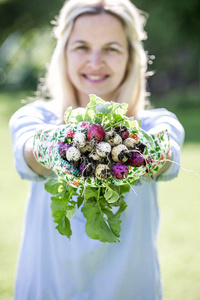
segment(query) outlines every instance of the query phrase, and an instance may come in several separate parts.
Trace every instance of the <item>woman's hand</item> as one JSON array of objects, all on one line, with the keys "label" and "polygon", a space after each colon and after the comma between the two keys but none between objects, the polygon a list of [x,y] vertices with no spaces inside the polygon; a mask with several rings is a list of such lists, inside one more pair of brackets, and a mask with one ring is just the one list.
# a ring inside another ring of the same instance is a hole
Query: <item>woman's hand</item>
[{"label": "woman's hand", "polygon": [[36,173],[40,175],[45,177],[50,175],[54,172],[52,170],[42,165],[38,162],[33,154],[33,143],[34,137],[30,137],[32,138],[28,139],[25,145],[24,150],[24,157],[26,161],[26,162],[31,169]]},{"label": "woman's hand", "polygon": [[170,166],[172,162],[171,163],[172,159],[172,153],[171,149],[170,149],[166,158],[166,161],[164,165],[156,172],[155,172],[153,176],[156,177],[160,176],[160,175],[166,171],[167,171],[167,170]]},{"label": "woman's hand", "polygon": [[51,175],[54,172],[58,176],[66,180],[66,175],[68,172],[68,167],[63,159],[61,159],[59,152],[59,148],[62,143],[66,141],[66,138],[73,134],[74,125],[62,125],[54,127],[47,125],[45,129],[41,129],[36,132],[33,138],[30,138],[27,142],[24,149],[24,153],[25,159],[27,163],[31,169],[40,175],[45,176]]}]

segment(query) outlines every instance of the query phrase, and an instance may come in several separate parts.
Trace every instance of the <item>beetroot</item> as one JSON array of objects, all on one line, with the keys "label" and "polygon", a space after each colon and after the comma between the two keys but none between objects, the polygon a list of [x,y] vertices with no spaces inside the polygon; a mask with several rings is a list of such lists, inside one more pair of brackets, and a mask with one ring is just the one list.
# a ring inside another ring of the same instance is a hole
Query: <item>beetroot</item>
[{"label": "beetroot", "polygon": [[105,134],[105,129],[99,124],[94,124],[90,126],[88,130],[87,135],[88,140],[93,140],[97,142],[98,143],[104,138]]},{"label": "beetroot", "polygon": [[127,126],[119,126],[114,129],[116,133],[120,135],[122,139],[123,140],[124,140],[129,137],[129,132],[127,128],[125,127]]},{"label": "beetroot", "polygon": [[118,179],[122,179],[126,177],[127,177],[128,173],[129,173],[129,169],[128,166],[125,165],[120,162],[116,163],[114,163],[111,167],[111,174],[112,174],[114,178]]},{"label": "beetroot", "polygon": [[131,155],[131,156],[127,163],[131,166],[134,167],[139,167],[146,164],[144,159],[142,155],[141,154],[137,152],[133,152]]}]

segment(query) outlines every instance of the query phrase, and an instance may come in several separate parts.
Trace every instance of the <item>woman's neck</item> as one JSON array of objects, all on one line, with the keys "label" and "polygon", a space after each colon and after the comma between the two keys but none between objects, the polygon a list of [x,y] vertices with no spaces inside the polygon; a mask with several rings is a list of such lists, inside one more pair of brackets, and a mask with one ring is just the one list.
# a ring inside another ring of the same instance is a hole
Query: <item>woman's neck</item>
[{"label": "woman's neck", "polygon": [[85,108],[89,102],[90,100],[89,95],[83,94],[80,95],[79,93],[77,96],[78,102],[77,100],[78,107],[83,107]]}]

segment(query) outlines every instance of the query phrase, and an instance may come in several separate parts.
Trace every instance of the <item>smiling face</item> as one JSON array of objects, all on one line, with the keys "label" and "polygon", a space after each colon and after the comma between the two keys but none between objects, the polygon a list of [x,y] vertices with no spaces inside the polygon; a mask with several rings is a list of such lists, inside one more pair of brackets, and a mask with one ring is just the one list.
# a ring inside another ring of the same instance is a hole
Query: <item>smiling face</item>
[{"label": "smiling face", "polygon": [[79,104],[81,106],[86,106],[89,100],[89,95],[93,93],[107,101],[114,101],[115,93],[122,82],[126,73],[128,58],[128,44],[124,28],[121,22],[115,17],[105,13],[95,15],[84,15],[77,18],[75,22],[66,47],[67,69],[69,79],[77,92]]}]

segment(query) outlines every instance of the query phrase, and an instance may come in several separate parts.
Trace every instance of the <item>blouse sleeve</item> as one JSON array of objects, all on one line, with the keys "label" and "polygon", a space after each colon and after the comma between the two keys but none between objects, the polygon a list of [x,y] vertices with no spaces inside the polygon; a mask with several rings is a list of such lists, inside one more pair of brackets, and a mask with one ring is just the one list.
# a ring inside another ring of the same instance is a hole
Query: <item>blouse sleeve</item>
[{"label": "blouse sleeve", "polygon": [[[43,125],[51,124],[59,119],[50,111],[47,110],[44,105],[39,105],[35,103],[31,103],[19,109],[11,118],[9,122],[9,127],[11,135],[12,141],[12,146],[15,162],[15,166],[17,171],[22,179],[33,181],[43,181],[48,178],[37,174],[28,166],[24,158],[24,148],[26,141],[34,135],[36,130]],[[55,177],[54,174],[47,177]]]},{"label": "blouse sleeve", "polygon": [[[148,111],[144,112],[144,116],[142,119],[142,125],[143,129],[147,131],[148,133],[155,134],[163,130],[167,129],[170,137],[170,146],[172,153],[172,163],[170,167],[164,172],[159,176],[155,177],[154,181],[165,181],[170,180],[177,177],[179,170],[181,154],[181,146],[183,145],[185,134],[183,127],[175,115],[167,110],[162,108],[163,109],[155,109]],[[148,178],[144,178],[141,180],[148,181],[152,180]]]}]

